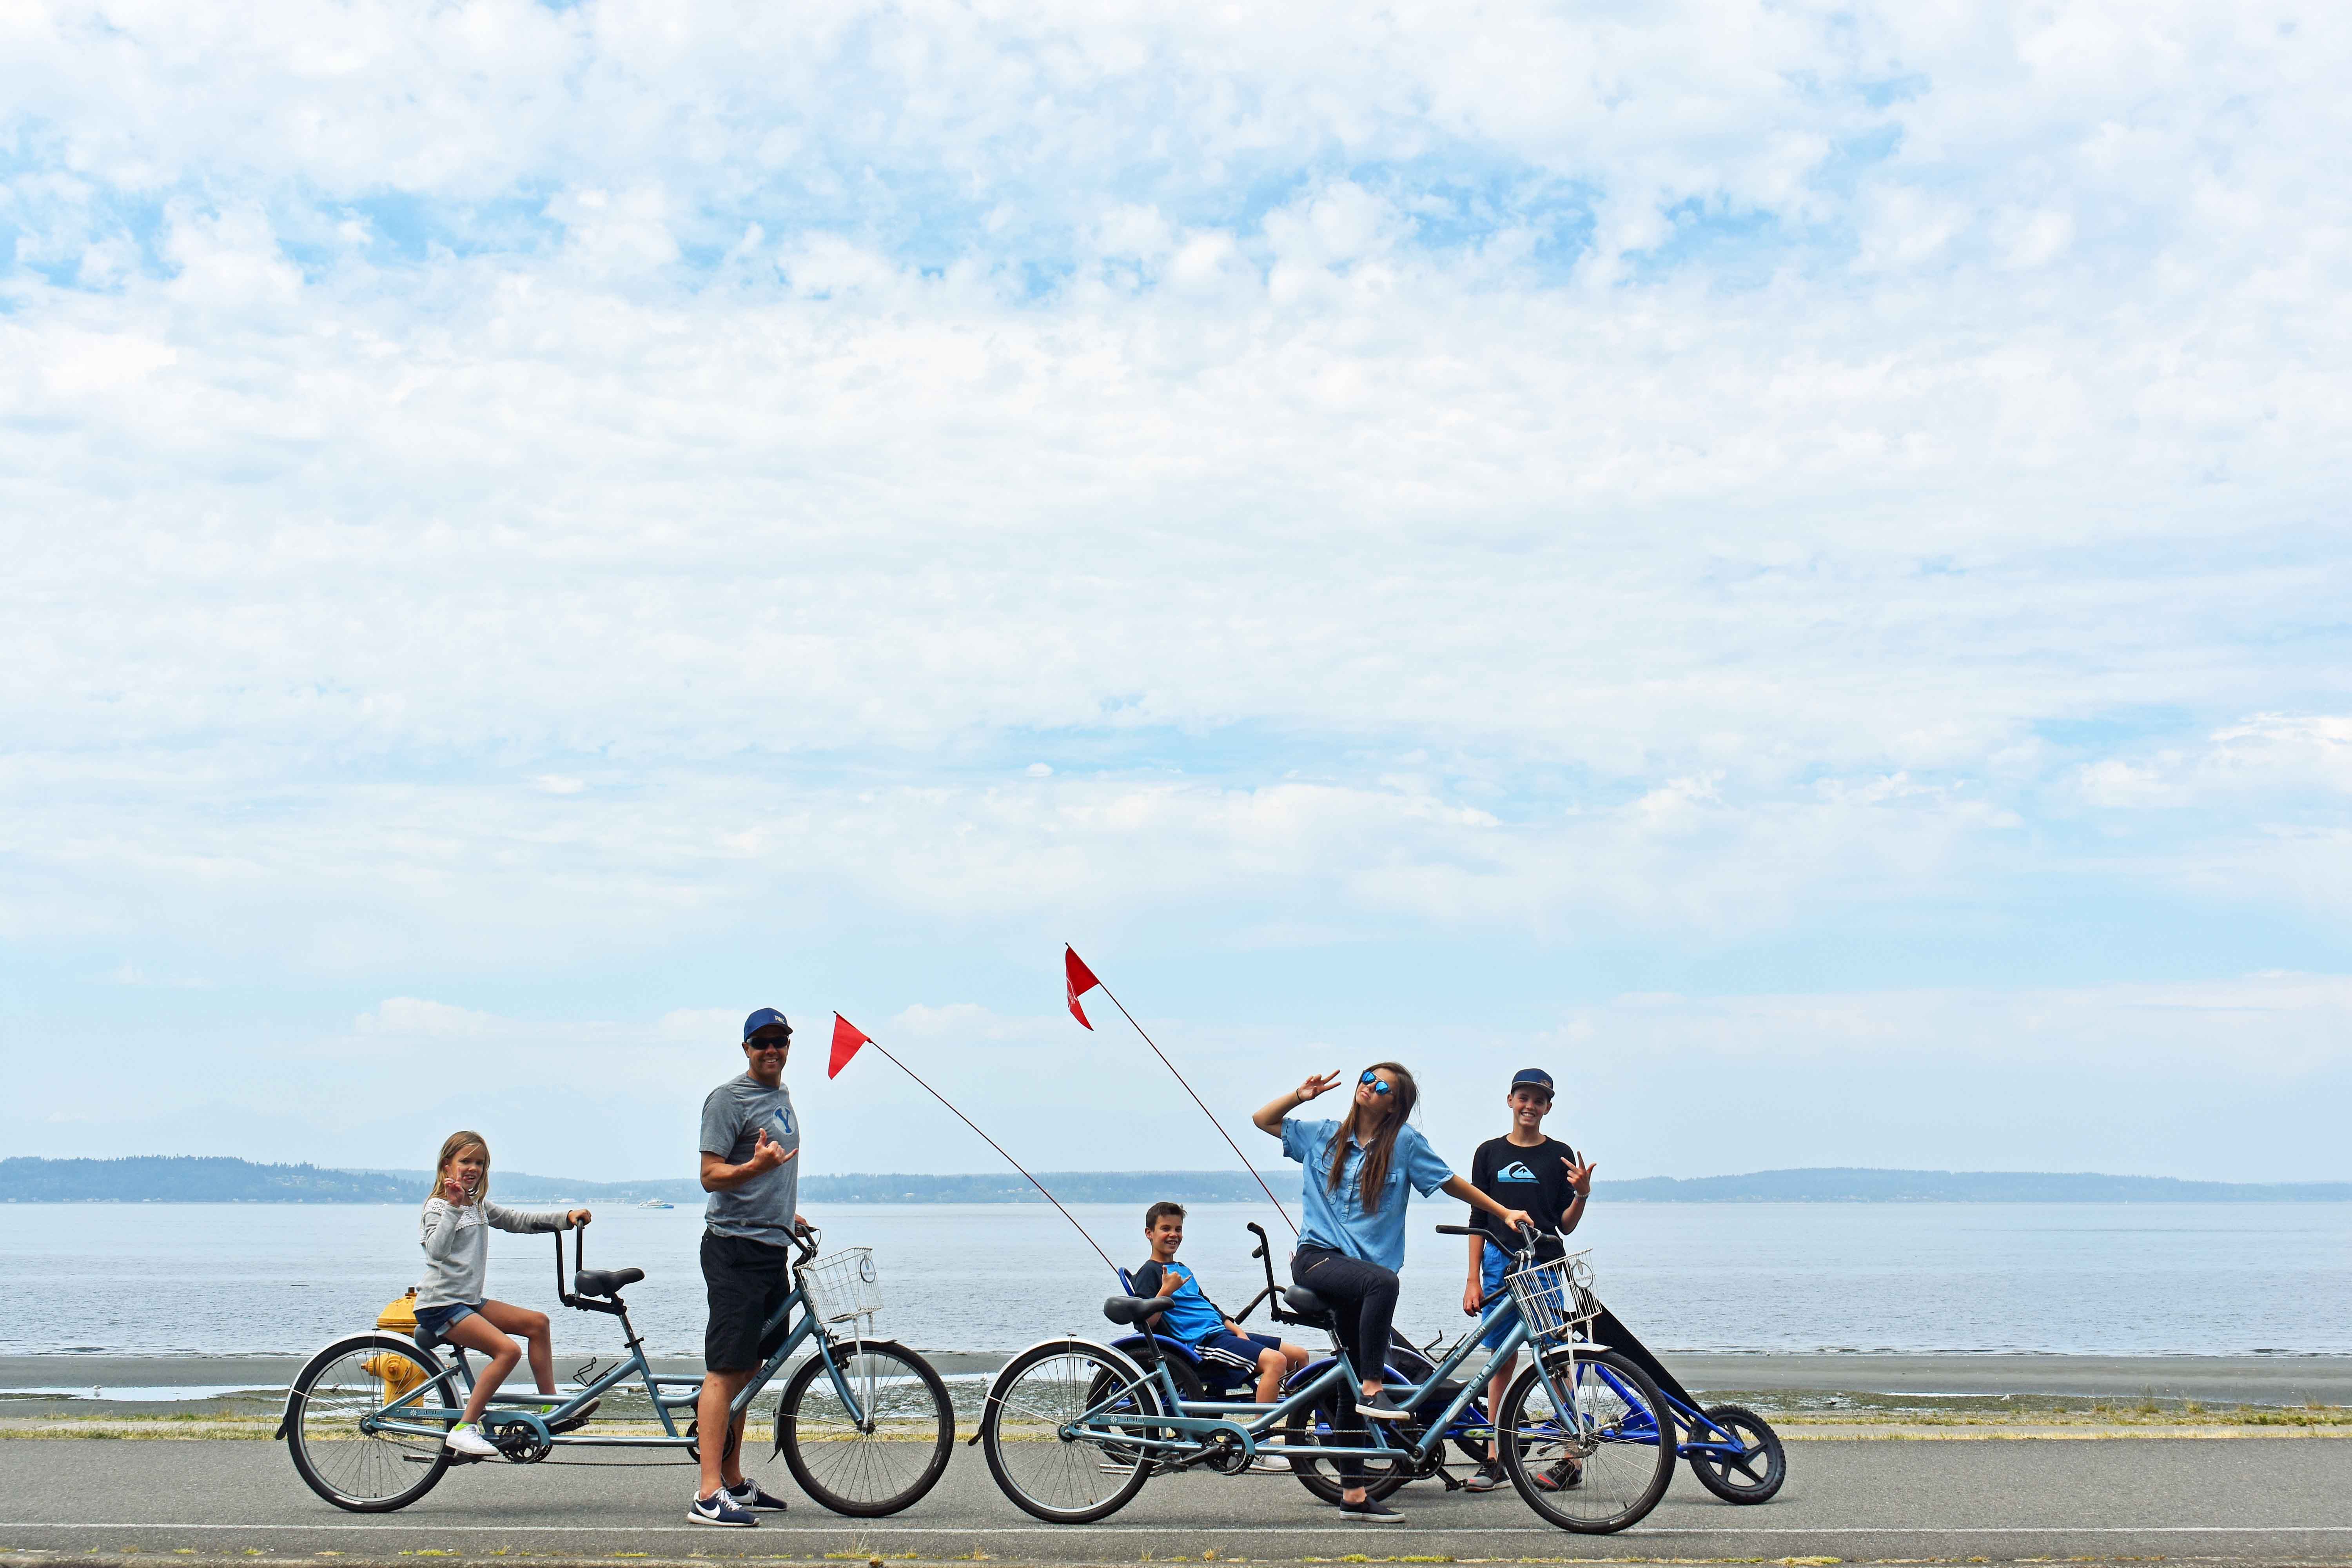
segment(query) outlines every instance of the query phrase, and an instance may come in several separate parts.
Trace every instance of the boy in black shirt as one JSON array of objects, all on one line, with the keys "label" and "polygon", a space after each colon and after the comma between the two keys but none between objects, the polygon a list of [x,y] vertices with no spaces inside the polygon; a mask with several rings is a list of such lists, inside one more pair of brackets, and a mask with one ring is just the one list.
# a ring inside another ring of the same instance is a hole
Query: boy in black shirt
[{"label": "boy in black shirt", "polygon": [[[1542,1069],[1528,1068],[1516,1074],[1507,1098],[1511,1118],[1510,1131],[1478,1146],[1470,1177],[1473,1185],[1507,1206],[1525,1211],[1548,1238],[1545,1253],[1557,1258],[1561,1239],[1575,1230],[1584,1213],[1594,1168],[1568,1145],[1545,1136],[1540,1129],[1553,1100],[1553,1080]],[[1502,1233],[1499,1222],[1481,1212],[1474,1215],[1464,1302],[1465,1312],[1475,1316],[1506,1289],[1505,1277],[1521,1238]],[[1493,1374],[1487,1391],[1487,1410],[1499,1409],[1517,1363],[1516,1353]],[[1491,1490],[1506,1479],[1491,1449],[1488,1460],[1466,1484],[1474,1491]],[[1578,1476],[1571,1466],[1549,1469],[1538,1484],[1573,1485]],[[1515,1320],[1506,1316],[1481,1342],[1493,1349],[1509,1331]]]}]

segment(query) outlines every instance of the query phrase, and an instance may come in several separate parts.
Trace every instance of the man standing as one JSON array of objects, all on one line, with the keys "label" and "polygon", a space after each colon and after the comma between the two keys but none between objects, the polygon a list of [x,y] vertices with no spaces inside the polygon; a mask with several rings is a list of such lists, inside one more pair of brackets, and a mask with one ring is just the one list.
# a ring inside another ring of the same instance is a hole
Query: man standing
[{"label": "man standing", "polygon": [[746,1071],[711,1090],[703,1107],[699,1142],[701,1184],[709,1194],[700,1252],[709,1307],[705,1351],[706,1372],[698,1405],[700,1487],[688,1516],[696,1524],[739,1527],[756,1526],[755,1510],[782,1511],[787,1505],[743,1476],[740,1461],[743,1417],[729,1409],[763,1358],[762,1330],[790,1294],[790,1244],[802,1221],[796,1211],[797,1165],[802,1138],[789,1093],[782,1082],[793,1033],[784,1016],[772,1007],[751,1013],[742,1028]]},{"label": "man standing", "polygon": [[[1591,1190],[1593,1164],[1583,1162],[1572,1148],[1542,1133],[1542,1124],[1553,1100],[1553,1079],[1540,1068],[1517,1071],[1507,1094],[1511,1125],[1507,1134],[1481,1144],[1474,1157],[1471,1184],[1509,1208],[1524,1209],[1545,1237],[1538,1245],[1546,1257],[1560,1257],[1564,1239],[1580,1222]],[[1465,1313],[1475,1314],[1506,1289],[1505,1279],[1513,1253],[1521,1243],[1483,1211],[1474,1215],[1464,1302]],[[1465,1485],[1472,1491],[1491,1490],[1507,1479],[1491,1447],[1487,1460]],[[1517,1363],[1516,1352],[1489,1379],[1487,1411],[1499,1410]],[[1549,1490],[1576,1484],[1579,1468],[1570,1461],[1549,1468],[1536,1483]],[[1517,1321],[1508,1313],[1482,1340],[1488,1348],[1496,1348]]]}]

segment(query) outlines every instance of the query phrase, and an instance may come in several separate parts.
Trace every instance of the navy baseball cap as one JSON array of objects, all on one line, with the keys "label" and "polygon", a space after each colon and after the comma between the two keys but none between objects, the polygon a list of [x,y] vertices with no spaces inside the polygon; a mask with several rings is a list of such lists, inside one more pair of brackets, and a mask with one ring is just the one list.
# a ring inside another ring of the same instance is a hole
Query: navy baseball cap
[{"label": "navy baseball cap", "polygon": [[751,1013],[746,1019],[743,1028],[743,1038],[747,1043],[761,1030],[770,1028],[782,1028],[789,1035],[791,1027],[784,1015],[773,1008],[761,1008]]},{"label": "navy baseball cap", "polygon": [[1554,1095],[1554,1083],[1550,1075],[1541,1069],[1530,1068],[1519,1070],[1512,1079],[1511,1088],[1515,1089],[1520,1087],[1532,1087],[1540,1088],[1548,1098]]}]

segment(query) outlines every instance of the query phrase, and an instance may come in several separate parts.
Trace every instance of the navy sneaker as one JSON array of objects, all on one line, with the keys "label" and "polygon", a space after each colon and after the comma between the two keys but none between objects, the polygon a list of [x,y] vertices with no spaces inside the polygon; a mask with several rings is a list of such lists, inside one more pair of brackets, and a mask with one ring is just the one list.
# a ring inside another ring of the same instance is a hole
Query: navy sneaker
[{"label": "navy sneaker", "polygon": [[1371,1418],[1395,1422],[1401,1422],[1409,1419],[1410,1412],[1396,1403],[1384,1388],[1370,1397],[1360,1396],[1355,1403],[1355,1408],[1358,1413]]},{"label": "navy sneaker", "polygon": [[1380,1500],[1368,1498],[1363,1502],[1350,1503],[1343,1500],[1338,1505],[1339,1510],[1351,1522],[1387,1524],[1402,1522],[1405,1517],[1401,1512],[1389,1509]]},{"label": "navy sneaker", "polygon": [[787,1501],[764,1491],[754,1479],[747,1478],[740,1487],[724,1489],[737,1508],[748,1510],[782,1512],[787,1510]]},{"label": "navy sneaker", "polygon": [[723,1488],[706,1498],[698,1498],[690,1503],[688,1516],[691,1523],[724,1527],[756,1527],[758,1522],[754,1515],[740,1507]]},{"label": "navy sneaker", "polygon": [[1556,1491],[1574,1489],[1580,1485],[1582,1478],[1580,1464],[1571,1457],[1560,1460],[1534,1478],[1534,1483],[1539,1490]]}]

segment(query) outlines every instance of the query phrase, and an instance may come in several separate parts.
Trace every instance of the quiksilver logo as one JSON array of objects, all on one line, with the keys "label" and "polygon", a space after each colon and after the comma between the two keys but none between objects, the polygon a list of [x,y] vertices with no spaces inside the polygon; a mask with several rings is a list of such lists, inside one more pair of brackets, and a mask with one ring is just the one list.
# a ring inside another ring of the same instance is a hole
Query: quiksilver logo
[{"label": "quiksilver logo", "polygon": [[1522,1162],[1515,1162],[1498,1173],[1497,1181],[1533,1182],[1538,1179],[1529,1168]]}]

